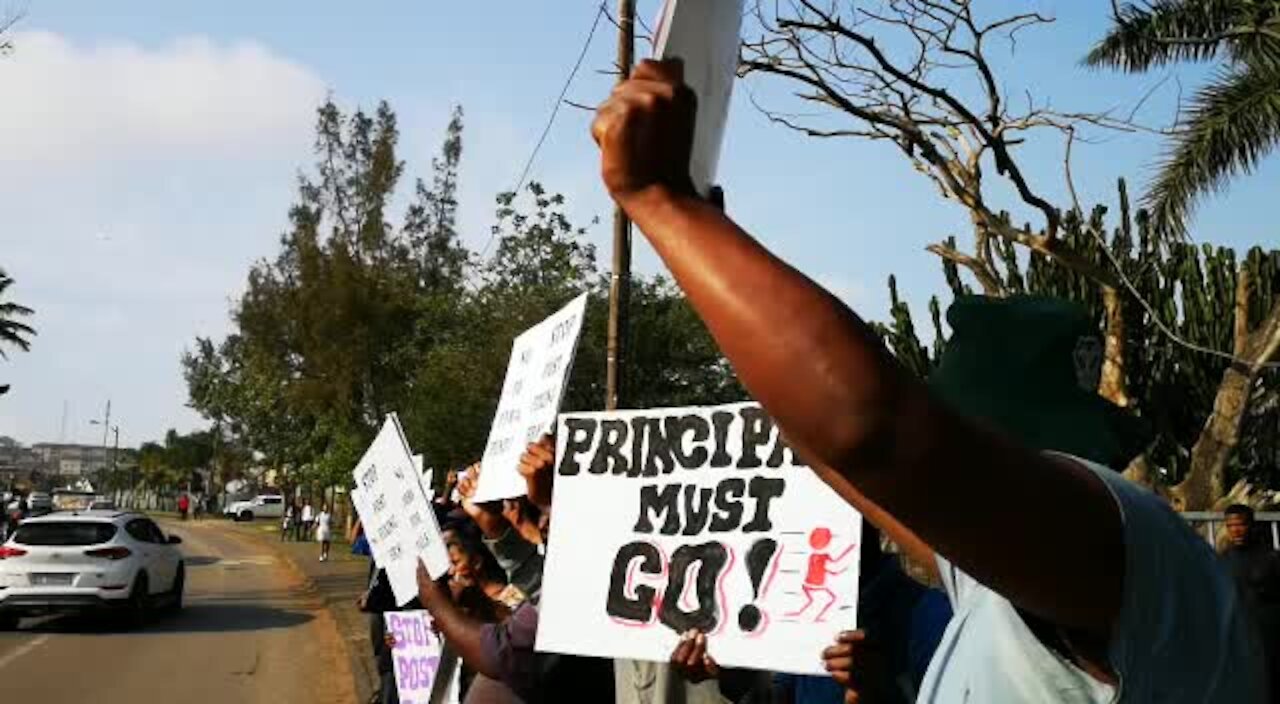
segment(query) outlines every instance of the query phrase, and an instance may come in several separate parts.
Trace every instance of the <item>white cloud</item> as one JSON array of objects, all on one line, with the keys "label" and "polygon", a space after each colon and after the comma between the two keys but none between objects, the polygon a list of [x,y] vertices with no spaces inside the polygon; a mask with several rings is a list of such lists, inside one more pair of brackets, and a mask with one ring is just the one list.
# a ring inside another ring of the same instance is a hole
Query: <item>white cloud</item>
[{"label": "white cloud", "polygon": [[[64,399],[75,409],[98,408],[110,397],[126,444],[158,437],[169,427],[189,428],[199,421],[187,408],[178,354],[197,335],[226,333],[228,296],[238,290],[252,261],[273,251],[293,194],[295,170],[309,161],[315,109],[325,95],[325,81],[309,69],[257,44],[192,38],[145,46],[117,41],[83,44],[44,31],[15,35],[15,52],[0,61],[0,191],[6,212],[0,230],[0,263],[16,280],[13,299],[35,309],[33,348],[0,365],[0,383],[14,384],[0,411],[0,433],[31,442],[57,438]],[[88,422],[83,412],[71,419],[67,437],[79,439]]]},{"label": "white cloud", "polygon": [[254,43],[217,44],[200,37],[178,39],[156,48],[121,42],[76,45],[56,34],[38,31],[15,34],[13,54],[0,62],[0,152],[7,163],[70,163],[107,158],[167,158],[197,150],[207,157],[225,158],[256,154],[285,142],[292,146],[309,135],[298,127],[310,123],[316,104],[324,96],[324,82],[306,68]]}]

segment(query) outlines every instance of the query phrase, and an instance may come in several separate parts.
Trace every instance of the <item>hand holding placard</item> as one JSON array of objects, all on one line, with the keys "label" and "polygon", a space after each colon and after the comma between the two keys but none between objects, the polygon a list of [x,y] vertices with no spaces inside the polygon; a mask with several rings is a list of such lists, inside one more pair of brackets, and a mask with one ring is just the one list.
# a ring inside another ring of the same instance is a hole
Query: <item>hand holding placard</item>
[{"label": "hand holding placard", "polygon": [[525,479],[518,472],[520,458],[528,445],[553,429],[573,362],[585,312],[587,297],[585,292],[555,313],[516,338],[500,398],[482,461],[485,470],[477,485],[474,500],[481,503],[526,495]]},{"label": "hand holding placard", "polygon": [[378,565],[386,570],[398,604],[406,604],[418,594],[414,574],[417,562],[420,558],[435,575],[448,571],[449,560],[434,513],[422,487],[421,480],[395,414],[391,414],[353,471],[353,476],[359,491],[353,495]]},{"label": "hand holding placard", "polygon": [[689,177],[698,193],[707,198],[715,182],[720,154],[726,128],[733,86],[737,73],[743,0],[666,0],[659,14],[655,42],[654,59],[680,58],[683,63],[683,80],[696,97],[697,110],[691,154],[689,160]]}]

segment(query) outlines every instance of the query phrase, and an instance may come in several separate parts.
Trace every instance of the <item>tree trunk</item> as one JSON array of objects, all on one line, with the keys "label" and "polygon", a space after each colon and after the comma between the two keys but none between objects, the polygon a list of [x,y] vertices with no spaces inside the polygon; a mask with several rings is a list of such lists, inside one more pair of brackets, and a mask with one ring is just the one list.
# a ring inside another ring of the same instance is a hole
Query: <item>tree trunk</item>
[{"label": "tree trunk", "polygon": [[[1243,353],[1226,371],[1216,396],[1213,409],[1191,453],[1191,466],[1185,479],[1170,491],[1174,507],[1181,511],[1208,510],[1225,494],[1225,470],[1239,439],[1239,432],[1250,402],[1255,381],[1265,365],[1275,359],[1280,348],[1280,300],[1277,299],[1267,319],[1239,345]],[[1237,314],[1246,313],[1237,306]]]},{"label": "tree trunk", "polygon": [[1146,453],[1144,453],[1133,460],[1126,469],[1122,472],[1122,476],[1132,482],[1148,488],[1161,494],[1159,486],[1152,474],[1150,461]]},{"label": "tree trunk", "polygon": [[1099,390],[1100,395],[1120,407],[1129,407],[1130,401],[1127,391],[1125,367],[1125,337],[1126,329],[1123,314],[1123,298],[1118,290],[1112,287],[1104,286],[1102,290],[1105,313],[1105,351]]}]

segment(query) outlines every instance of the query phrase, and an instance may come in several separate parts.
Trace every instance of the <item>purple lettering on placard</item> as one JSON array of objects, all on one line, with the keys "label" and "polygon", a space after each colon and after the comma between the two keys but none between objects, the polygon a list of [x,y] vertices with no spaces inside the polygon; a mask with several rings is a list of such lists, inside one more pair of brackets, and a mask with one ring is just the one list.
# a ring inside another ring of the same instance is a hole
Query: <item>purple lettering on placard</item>
[{"label": "purple lettering on placard", "polygon": [[401,703],[418,702],[426,703],[435,680],[439,665],[438,651],[432,652],[436,643],[427,617],[419,613],[387,614],[388,629],[395,639],[395,653],[394,666],[398,691]]}]

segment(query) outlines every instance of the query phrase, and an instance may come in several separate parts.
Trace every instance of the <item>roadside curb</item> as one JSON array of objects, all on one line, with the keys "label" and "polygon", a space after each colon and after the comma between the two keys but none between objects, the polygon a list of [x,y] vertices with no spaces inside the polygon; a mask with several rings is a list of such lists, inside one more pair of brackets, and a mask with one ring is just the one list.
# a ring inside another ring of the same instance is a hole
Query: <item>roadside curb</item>
[{"label": "roadside curb", "polygon": [[[297,559],[273,540],[277,535],[276,530],[254,530],[262,526],[254,525],[232,524],[232,533],[254,542],[270,550],[300,582],[302,590],[310,596],[315,596],[333,620],[338,642],[346,657],[356,697],[356,704],[363,704],[369,701],[380,683],[372,658],[367,636],[363,636],[367,631],[354,636],[344,631],[343,624],[348,620],[338,611],[341,607],[354,609],[354,604],[345,596],[326,593],[315,577],[311,575],[298,563]],[[335,542],[334,549],[346,547],[345,543]]]}]

